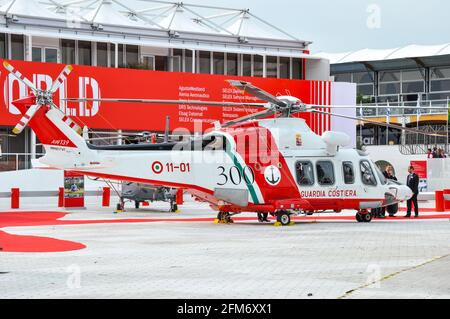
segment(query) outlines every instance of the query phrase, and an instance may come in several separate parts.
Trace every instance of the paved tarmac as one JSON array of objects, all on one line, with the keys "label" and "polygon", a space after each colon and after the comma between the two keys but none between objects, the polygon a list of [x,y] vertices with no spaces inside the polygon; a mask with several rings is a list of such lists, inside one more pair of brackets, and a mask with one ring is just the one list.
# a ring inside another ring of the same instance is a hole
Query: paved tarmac
[{"label": "paved tarmac", "polygon": [[[54,212],[41,218],[34,212],[35,219],[30,222],[27,214],[2,219],[8,211],[7,202],[0,202],[0,230],[13,245],[19,239],[24,239],[24,244],[47,245],[32,235],[60,243],[74,243],[82,246],[71,246],[74,250],[58,252],[0,252],[0,298],[262,298],[450,298],[450,222],[448,217],[404,221],[402,212],[396,220],[376,220],[369,224],[358,223],[351,218],[353,212],[330,216],[334,219],[301,219],[292,227],[275,227],[269,224],[259,224],[249,215],[232,225],[218,225],[211,222],[215,215],[206,205],[187,201],[180,214],[168,213],[163,203],[138,211],[130,208],[126,213],[114,215],[112,209],[96,208],[91,204],[86,211],[73,211],[56,221],[47,217],[58,212],[53,203],[39,203],[39,209]],[[36,203],[26,202],[23,210],[36,210]],[[8,220],[19,226],[8,226]]]}]

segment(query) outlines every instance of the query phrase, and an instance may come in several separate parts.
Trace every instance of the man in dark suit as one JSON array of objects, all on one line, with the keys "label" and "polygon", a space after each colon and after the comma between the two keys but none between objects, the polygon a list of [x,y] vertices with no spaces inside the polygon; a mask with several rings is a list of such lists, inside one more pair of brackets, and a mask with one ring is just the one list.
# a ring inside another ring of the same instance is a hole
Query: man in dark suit
[{"label": "man in dark suit", "polygon": [[413,166],[410,166],[408,170],[409,174],[407,178],[407,185],[412,191],[414,195],[413,196],[407,203],[407,214],[404,218],[410,218],[411,216],[412,204],[414,204],[415,213],[415,217],[416,219],[419,215],[418,201],[419,187],[419,176],[416,174]]}]

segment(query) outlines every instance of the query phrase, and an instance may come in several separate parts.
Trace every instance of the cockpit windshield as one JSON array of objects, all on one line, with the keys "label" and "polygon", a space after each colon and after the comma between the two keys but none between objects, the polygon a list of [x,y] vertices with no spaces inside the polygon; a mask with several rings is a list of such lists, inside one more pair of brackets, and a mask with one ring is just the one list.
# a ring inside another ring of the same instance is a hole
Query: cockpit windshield
[{"label": "cockpit windshield", "polygon": [[387,180],[383,173],[381,171],[379,167],[372,161],[371,162],[372,166],[374,166],[377,174],[382,185],[386,185],[387,184]]}]

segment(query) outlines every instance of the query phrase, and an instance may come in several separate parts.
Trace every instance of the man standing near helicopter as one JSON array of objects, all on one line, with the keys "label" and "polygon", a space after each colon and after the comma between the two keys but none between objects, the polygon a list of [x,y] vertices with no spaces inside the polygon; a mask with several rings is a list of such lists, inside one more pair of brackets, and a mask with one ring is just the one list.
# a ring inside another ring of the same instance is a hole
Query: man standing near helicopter
[{"label": "man standing near helicopter", "polygon": [[415,214],[415,218],[419,217],[418,199],[419,189],[419,177],[415,172],[414,166],[410,166],[408,170],[409,174],[407,178],[407,184],[406,184],[412,191],[414,195],[411,199],[407,201],[407,214],[404,218],[410,218],[411,216],[412,204],[414,204]]}]

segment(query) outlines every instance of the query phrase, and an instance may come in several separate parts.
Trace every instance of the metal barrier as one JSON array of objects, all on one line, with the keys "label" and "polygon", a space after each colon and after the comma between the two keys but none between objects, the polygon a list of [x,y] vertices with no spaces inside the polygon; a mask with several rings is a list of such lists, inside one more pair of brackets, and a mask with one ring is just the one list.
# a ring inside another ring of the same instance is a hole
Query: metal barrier
[{"label": "metal barrier", "polygon": [[[0,192],[0,198],[11,198],[11,209],[20,209],[20,198],[27,198],[50,197],[58,197],[58,207],[64,207],[64,188],[61,188],[57,191],[22,191],[18,188],[12,188],[10,192]],[[95,191],[85,191],[84,196],[87,197],[102,197],[102,207],[110,207],[110,201],[111,191],[109,187],[105,187],[101,190]]]}]

